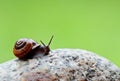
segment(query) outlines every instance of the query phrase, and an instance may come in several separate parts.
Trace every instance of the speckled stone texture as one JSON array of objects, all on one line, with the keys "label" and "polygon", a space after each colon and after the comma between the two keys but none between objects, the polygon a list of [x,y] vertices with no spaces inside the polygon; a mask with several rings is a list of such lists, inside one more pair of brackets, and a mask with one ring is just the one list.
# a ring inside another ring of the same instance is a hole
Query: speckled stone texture
[{"label": "speckled stone texture", "polygon": [[86,51],[87,50],[75,49],[55,49],[57,50],[53,50],[49,53],[50,54],[45,56],[42,54],[35,55],[32,59],[24,60],[15,59],[2,64],[0,64],[0,81],[120,81],[120,69],[115,65],[108,60],[92,52]]}]

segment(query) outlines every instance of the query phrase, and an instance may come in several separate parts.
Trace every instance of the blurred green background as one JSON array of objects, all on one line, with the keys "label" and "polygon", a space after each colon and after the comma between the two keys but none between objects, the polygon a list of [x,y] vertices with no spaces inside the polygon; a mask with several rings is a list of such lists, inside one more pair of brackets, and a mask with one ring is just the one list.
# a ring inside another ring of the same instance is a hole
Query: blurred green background
[{"label": "blurred green background", "polygon": [[110,60],[114,63],[118,65],[120,68],[120,15],[120,1],[118,0],[0,0],[0,52],[0,63],[7,61],[11,59],[16,58],[13,54],[12,52],[15,41],[19,39],[24,37],[31,38],[37,41],[41,40],[47,43],[52,35],[54,35],[54,38],[51,45],[51,49],[64,48],[79,48],[89,50],[94,52]]}]

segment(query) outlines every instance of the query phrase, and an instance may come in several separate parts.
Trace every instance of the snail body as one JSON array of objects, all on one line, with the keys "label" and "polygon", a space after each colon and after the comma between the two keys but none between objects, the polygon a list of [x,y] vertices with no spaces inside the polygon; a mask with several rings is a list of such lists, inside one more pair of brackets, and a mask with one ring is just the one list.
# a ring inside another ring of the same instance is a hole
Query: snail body
[{"label": "snail body", "polygon": [[22,38],[17,41],[16,42],[14,46],[13,51],[14,55],[20,59],[28,58],[34,56],[34,54],[42,53],[46,55],[48,54],[50,50],[49,46],[53,37],[53,35],[48,45],[46,46],[42,41],[40,42],[44,45],[43,46],[38,43],[35,41],[31,39],[26,38]]}]

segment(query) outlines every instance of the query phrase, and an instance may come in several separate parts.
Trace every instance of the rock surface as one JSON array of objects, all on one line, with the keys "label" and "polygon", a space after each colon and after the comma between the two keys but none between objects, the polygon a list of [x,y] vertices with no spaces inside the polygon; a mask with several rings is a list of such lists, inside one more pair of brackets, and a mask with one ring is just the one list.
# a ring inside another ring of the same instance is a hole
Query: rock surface
[{"label": "rock surface", "polygon": [[55,49],[57,50],[52,50],[49,54],[49,55],[44,56],[43,54],[35,55],[32,59],[24,60],[15,59],[4,63],[0,64],[0,81],[120,81],[120,69],[115,65],[108,60],[92,52],[86,51],[87,50],[75,49]]}]

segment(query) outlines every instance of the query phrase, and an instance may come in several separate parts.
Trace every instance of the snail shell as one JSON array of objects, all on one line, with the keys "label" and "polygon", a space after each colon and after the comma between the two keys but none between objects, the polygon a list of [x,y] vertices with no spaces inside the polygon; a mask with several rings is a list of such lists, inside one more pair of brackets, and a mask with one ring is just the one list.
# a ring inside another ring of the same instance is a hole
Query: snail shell
[{"label": "snail shell", "polygon": [[40,46],[38,43],[31,39],[23,38],[21,39],[19,39],[15,44],[13,50],[14,55],[19,58],[23,58],[26,57],[29,52]]}]

